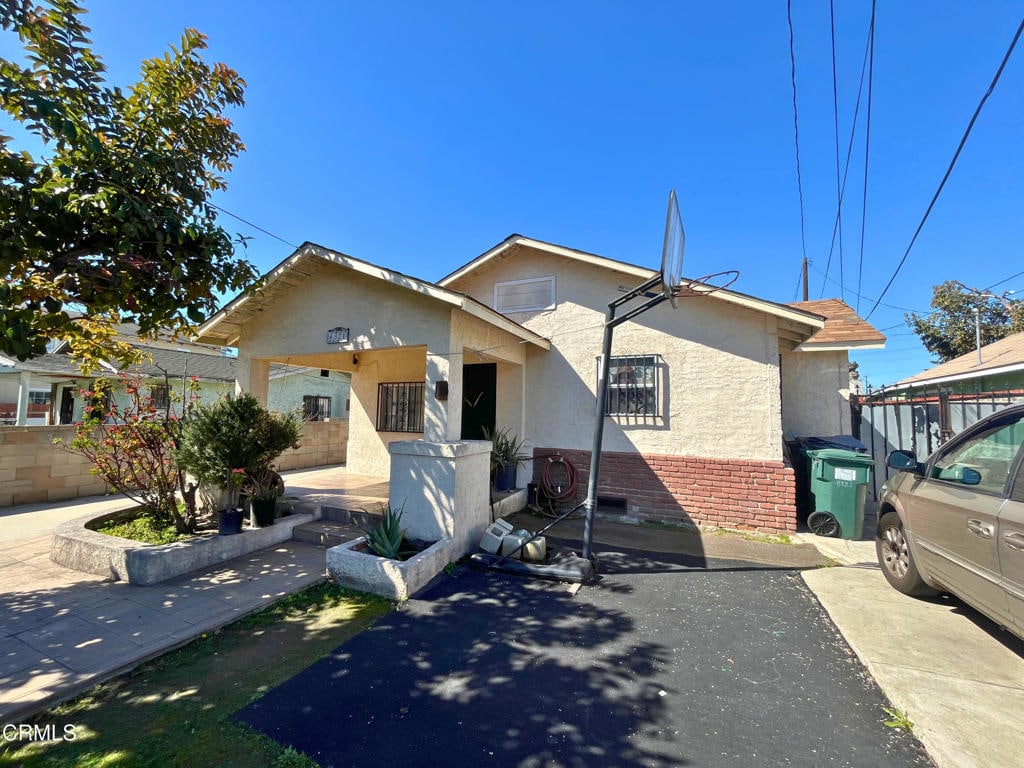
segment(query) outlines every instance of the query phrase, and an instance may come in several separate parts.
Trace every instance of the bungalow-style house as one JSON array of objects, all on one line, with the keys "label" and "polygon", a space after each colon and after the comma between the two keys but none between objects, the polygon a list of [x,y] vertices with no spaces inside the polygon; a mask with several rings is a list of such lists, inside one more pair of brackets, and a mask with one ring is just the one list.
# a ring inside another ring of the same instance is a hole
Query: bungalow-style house
[{"label": "bungalow-style house", "polygon": [[[496,428],[512,428],[523,440],[532,459],[519,476],[519,486],[541,475],[551,455],[570,460],[580,473],[581,501],[585,491],[595,416],[598,362],[607,303],[657,274],[650,269],[514,234],[434,284],[308,242],[273,270],[261,290],[235,298],[198,330],[198,342],[238,347],[238,387],[267,399],[272,364],[285,364],[347,372],[352,378],[347,467],[355,473],[390,476],[395,494],[396,458],[419,454],[458,464],[461,448]],[[784,461],[783,435],[850,433],[848,350],[882,346],[885,338],[839,300],[787,306],[734,291],[695,285],[682,291],[674,310],[668,302],[619,326],[614,334],[599,497],[605,508],[639,518],[774,531],[795,530],[794,475]],[[460,480],[446,468],[419,481],[427,490]]]},{"label": "bungalow-style house", "polygon": [[[81,391],[90,389],[97,378],[116,378],[120,372],[140,376],[157,406],[176,409],[186,381],[194,378],[198,398],[209,401],[235,391],[237,361],[228,349],[161,335],[158,339],[140,339],[137,325],[128,323],[118,326],[118,335],[144,354],[141,364],[122,369],[104,361],[99,369],[84,375],[64,344],[59,344],[49,353],[23,362],[0,356],[0,426],[34,426],[72,424],[81,419],[86,403]],[[285,411],[301,407],[306,418],[314,420],[346,416],[349,380],[346,374],[276,364],[270,373],[269,408]],[[112,394],[122,402],[126,397],[115,386]]]}]

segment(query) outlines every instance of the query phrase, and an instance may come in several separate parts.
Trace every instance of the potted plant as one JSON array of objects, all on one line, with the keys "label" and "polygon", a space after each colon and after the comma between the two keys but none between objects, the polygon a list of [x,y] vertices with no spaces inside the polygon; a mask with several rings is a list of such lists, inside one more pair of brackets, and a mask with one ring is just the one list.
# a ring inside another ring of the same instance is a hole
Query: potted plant
[{"label": "potted plant", "polygon": [[248,474],[245,489],[248,495],[251,512],[251,523],[257,527],[264,527],[272,525],[276,517],[276,508],[277,500],[281,493],[282,482],[280,476],[272,468],[267,467]]},{"label": "potted plant", "polygon": [[530,456],[521,452],[525,441],[519,439],[515,432],[511,428],[505,427],[492,435],[489,430],[484,429],[484,438],[492,441],[491,468],[494,474],[494,481],[495,489],[499,491],[507,491],[516,489],[517,466],[527,460]]},{"label": "potted plant", "polygon": [[190,473],[200,485],[224,488],[222,503],[226,495],[226,508],[229,513],[236,511],[239,493],[249,478],[270,467],[278,456],[289,448],[298,448],[304,422],[297,413],[282,414],[269,411],[251,394],[246,393],[231,399],[223,399],[209,405],[199,405],[183,429],[180,446],[174,455],[178,465]]},{"label": "potted plant", "polygon": [[225,486],[227,493],[227,500],[225,508],[218,510],[218,534],[223,535],[233,535],[241,532],[243,520],[243,511],[240,501],[241,490],[246,480],[246,472],[244,468],[234,468],[228,473]]}]

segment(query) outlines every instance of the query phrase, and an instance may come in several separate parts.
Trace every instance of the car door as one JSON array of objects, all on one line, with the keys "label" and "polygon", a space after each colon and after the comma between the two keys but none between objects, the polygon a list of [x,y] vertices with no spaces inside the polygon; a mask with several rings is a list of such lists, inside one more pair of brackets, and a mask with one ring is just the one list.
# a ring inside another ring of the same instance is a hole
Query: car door
[{"label": "car door", "polygon": [[961,436],[935,455],[928,465],[926,477],[914,490],[909,512],[910,524],[924,569],[945,588],[995,618],[1010,619],[999,565],[998,530],[1000,509],[1006,500],[1011,471],[1024,438],[1024,414],[1017,413],[983,423]]},{"label": "car door", "polygon": [[1012,619],[1020,631],[1024,631],[1024,462],[1020,460],[1009,498],[1000,510],[998,525],[998,555],[1004,588]]}]

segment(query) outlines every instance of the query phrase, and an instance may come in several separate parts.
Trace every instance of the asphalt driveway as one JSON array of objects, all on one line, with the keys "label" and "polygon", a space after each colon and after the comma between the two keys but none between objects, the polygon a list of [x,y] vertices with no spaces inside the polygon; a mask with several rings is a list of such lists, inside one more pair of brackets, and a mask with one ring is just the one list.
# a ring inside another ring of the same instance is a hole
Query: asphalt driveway
[{"label": "asphalt driveway", "polygon": [[928,766],[932,764],[912,735],[883,725],[887,702],[795,571],[736,560],[602,548],[600,584],[581,588],[468,570],[449,576],[296,677],[239,712],[238,719],[329,766],[397,765],[436,766],[808,766]]}]

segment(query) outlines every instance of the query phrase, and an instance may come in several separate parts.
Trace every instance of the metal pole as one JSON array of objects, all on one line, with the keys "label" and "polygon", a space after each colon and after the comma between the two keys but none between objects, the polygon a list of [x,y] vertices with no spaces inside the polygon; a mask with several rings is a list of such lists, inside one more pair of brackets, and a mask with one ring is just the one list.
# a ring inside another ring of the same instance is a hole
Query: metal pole
[{"label": "metal pole", "polygon": [[977,361],[978,366],[982,364],[981,343],[980,320],[980,308],[974,307],[976,339]]},{"label": "metal pole", "polygon": [[593,524],[597,501],[597,494],[605,416],[605,406],[607,397],[609,374],[609,362],[611,354],[616,304],[612,303],[609,307],[606,316],[601,357],[599,364],[599,375],[595,416],[595,423],[588,483],[588,492],[585,504],[585,525],[582,557],[593,562],[592,547]]}]

